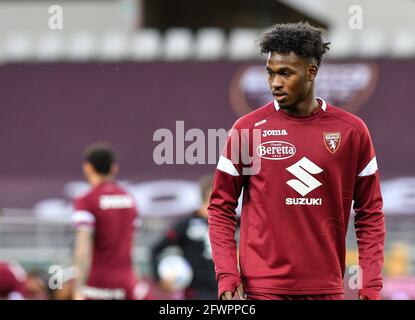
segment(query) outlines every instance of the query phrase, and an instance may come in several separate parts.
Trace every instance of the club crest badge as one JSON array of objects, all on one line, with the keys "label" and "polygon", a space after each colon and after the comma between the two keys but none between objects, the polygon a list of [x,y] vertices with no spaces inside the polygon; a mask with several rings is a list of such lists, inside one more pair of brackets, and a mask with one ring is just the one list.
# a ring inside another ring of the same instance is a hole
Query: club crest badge
[{"label": "club crest badge", "polygon": [[341,133],[339,132],[324,132],[323,135],[324,139],[324,143],[326,147],[331,153],[335,153],[338,149],[341,141]]}]

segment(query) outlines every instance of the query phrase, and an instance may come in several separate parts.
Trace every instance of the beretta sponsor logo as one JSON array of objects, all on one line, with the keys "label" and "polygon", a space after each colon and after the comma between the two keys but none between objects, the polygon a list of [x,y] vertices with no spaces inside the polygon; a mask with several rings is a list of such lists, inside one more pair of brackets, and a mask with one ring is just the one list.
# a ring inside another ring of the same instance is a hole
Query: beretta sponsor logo
[{"label": "beretta sponsor logo", "polygon": [[280,160],[287,159],[293,156],[296,152],[295,146],[287,142],[281,141],[269,141],[263,143],[257,147],[257,154],[262,158],[272,160]]}]

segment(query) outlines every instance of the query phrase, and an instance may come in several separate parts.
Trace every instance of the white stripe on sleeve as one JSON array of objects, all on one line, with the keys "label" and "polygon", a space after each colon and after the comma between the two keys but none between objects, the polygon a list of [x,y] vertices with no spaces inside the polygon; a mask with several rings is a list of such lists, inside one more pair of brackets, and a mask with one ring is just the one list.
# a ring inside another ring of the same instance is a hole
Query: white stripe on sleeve
[{"label": "white stripe on sleeve", "polygon": [[218,162],[217,169],[221,171],[225,172],[233,176],[239,176],[239,174],[232,162],[230,160],[223,156],[221,156]]},{"label": "white stripe on sleeve", "polygon": [[367,165],[360,173],[358,176],[361,177],[368,176],[374,174],[378,169],[376,158],[377,157],[373,157],[372,159]]},{"label": "white stripe on sleeve", "polygon": [[95,218],[93,214],[87,211],[75,211],[75,212],[72,219],[75,224],[85,223],[93,225],[95,224]]}]

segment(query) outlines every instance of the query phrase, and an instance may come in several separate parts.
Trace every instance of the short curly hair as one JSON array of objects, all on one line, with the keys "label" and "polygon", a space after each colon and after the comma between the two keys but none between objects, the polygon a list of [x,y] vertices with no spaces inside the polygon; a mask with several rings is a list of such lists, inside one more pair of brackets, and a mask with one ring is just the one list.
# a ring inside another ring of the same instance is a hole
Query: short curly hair
[{"label": "short curly hair", "polygon": [[84,153],[85,161],[89,163],[93,166],[97,173],[103,175],[107,175],[111,172],[111,167],[116,160],[115,157],[115,153],[111,145],[105,142],[99,142],[90,145],[86,147]]},{"label": "short curly hair", "polygon": [[267,53],[271,52],[286,53],[293,52],[300,57],[307,59],[315,59],[318,66],[320,65],[323,56],[329,48],[330,42],[323,42],[322,35],[324,30],[313,26],[307,22],[298,22],[300,23],[275,24],[271,29],[263,34],[259,40],[260,53]]}]

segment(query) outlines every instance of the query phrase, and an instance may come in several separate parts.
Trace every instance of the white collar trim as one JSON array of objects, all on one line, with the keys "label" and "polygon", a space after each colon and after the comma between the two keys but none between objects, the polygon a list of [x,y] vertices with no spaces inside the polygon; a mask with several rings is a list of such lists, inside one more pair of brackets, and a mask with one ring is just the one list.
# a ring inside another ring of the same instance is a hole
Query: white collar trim
[{"label": "white collar trim", "polygon": [[280,108],[278,103],[275,99],[274,102],[274,106],[276,111],[278,111]]},{"label": "white collar trim", "polygon": [[[326,101],[319,97],[316,97],[316,99],[320,100],[322,102],[321,109],[324,111],[326,111],[327,107]],[[276,111],[278,111],[280,108],[278,103],[274,98],[274,106]]]},{"label": "white collar trim", "polygon": [[324,111],[326,111],[327,107],[327,105],[325,101],[321,98],[320,97],[316,97],[316,99],[320,100],[322,102],[321,109]]}]

